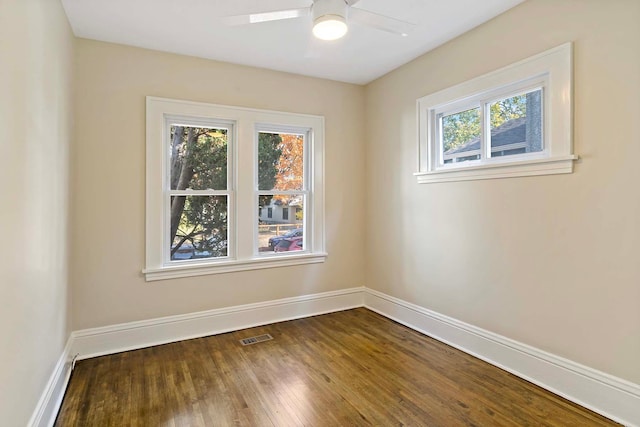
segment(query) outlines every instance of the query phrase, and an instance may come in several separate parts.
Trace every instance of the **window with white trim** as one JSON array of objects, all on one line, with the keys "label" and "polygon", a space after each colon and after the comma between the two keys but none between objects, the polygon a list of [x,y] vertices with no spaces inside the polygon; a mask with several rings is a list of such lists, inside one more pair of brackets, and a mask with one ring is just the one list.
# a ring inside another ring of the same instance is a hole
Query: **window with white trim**
[{"label": "window with white trim", "polygon": [[571,47],[569,43],[491,73],[424,97],[417,101],[419,129],[419,170],[416,174],[419,183],[426,183],[562,173],[572,173],[574,157],[572,150],[571,128],[572,100],[572,70]]},{"label": "window with white trim", "polygon": [[168,149],[167,181],[165,183],[165,194],[164,207],[166,223],[164,228],[168,238],[162,248],[168,251],[164,257],[167,262],[195,259],[223,259],[229,256],[229,233],[228,221],[233,205],[232,168],[229,167],[229,154],[232,150],[233,130],[233,122],[210,119],[201,119],[167,115],[165,121],[166,140],[169,144]]},{"label": "window with white trim", "polygon": [[[308,155],[309,129],[267,125],[258,125],[256,138],[258,142],[257,161],[258,170],[255,196],[259,207],[268,207],[268,220],[258,219],[258,238],[257,253],[264,255],[276,252],[274,242],[300,240],[302,245],[288,245],[295,250],[304,250],[309,247],[310,239],[304,231],[308,228],[305,223],[305,210],[308,211],[312,202],[311,194],[309,190],[308,165]],[[289,220],[289,207],[301,208],[301,215]],[[274,218],[273,211],[278,213]]]},{"label": "window with white trim", "polygon": [[[322,117],[147,97],[146,265],[143,271],[147,280],[154,280],[320,262],[324,261],[323,157],[324,121]],[[291,219],[288,214],[290,208],[295,208],[296,215]]]}]

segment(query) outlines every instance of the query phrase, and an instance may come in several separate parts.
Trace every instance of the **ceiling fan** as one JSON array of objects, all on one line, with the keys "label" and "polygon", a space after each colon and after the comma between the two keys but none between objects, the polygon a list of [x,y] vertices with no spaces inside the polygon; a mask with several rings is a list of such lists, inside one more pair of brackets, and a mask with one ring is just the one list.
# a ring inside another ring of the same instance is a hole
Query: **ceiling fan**
[{"label": "ceiling fan", "polygon": [[355,22],[384,31],[402,36],[407,36],[415,25],[410,23],[361,9],[351,7],[360,0],[312,0],[312,4],[304,8],[266,11],[258,11],[254,13],[226,17],[221,20],[228,25],[238,25],[251,24],[310,16],[312,17],[314,36],[322,40],[335,40],[344,36],[348,30],[348,22]]}]

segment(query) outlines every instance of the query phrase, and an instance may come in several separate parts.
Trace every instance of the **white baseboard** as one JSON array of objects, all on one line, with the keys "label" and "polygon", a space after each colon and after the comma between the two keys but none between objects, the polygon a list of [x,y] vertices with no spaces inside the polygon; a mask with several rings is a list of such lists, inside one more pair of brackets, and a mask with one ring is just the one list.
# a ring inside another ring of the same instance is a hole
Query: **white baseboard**
[{"label": "white baseboard", "polygon": [[51,426],[55,420],[70,374],[70,355],[78,354],[78,360],[183,340],[217,334],[364,306],[384,316],[450,345],[627,426],[640,426],[640,386],[532,347],[374,290],[360,287],[355,288],[244,305],[83,330],[73,332],[29,424],[30,427]]},{"label": "white baseboard", "polygon": [[72,340],[69,338],[61,355],[48,382],[27,425],[29,427],[48,427],[53,426],[64,396],[69,380],[71,372],[71,353],[70,351]]},{"label": "white baseboard", "polygon": [[78,354],[78,360],[189,339],[229,332],[257,326],[349,309],[363,306],[364,287],[341,290],[302,296],[199,312],[114,325],[103,327],[74,331],[71,336],[72,345],[71,354]]},{"label": "white baseboard", "polygon": [[371,289],[365,289],[365,307],[382,315],[452,346],[535,384],[567,399],[627,426],[640,426],[640,386],[585,366],[468,324]]}]

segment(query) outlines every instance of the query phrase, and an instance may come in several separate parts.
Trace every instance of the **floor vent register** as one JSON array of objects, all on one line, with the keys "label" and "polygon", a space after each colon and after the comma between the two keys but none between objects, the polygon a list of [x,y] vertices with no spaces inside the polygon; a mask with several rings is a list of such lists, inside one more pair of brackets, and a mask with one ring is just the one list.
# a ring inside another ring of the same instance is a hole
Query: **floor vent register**
[{"label": "floor vent register", "polygon": [[271,340],[274,338],[269,334],[264,334],[258,336],[241,339],[240,341],[243,346],[251,345],[254,344]]}]

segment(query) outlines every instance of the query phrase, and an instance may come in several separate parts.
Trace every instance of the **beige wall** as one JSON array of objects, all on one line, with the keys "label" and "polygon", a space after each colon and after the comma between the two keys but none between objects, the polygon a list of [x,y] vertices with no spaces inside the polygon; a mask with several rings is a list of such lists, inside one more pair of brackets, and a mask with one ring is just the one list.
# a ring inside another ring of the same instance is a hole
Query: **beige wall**
[{"label": "beige wall", "polygon": [[[72,330],[365,285],[640,384],[640,198],[635,187],[640,180],[640,169],[633,164],[640,156],[640,134],[635,127],[640,115],[640,2],[633,0],[531,0],[365,87],[85,40],[73,40],[59,2],[43,0],[0,0],[0,126],[2,133],[0,232],[5,242],[0,255],[0,348],[0,410],[3,425],[25,425]],[[148,95],[322,115],[326,117],[326,197],[328,262],[320,264],[145,283],[140,271],[144,262],[144,97]],[[416,168],[415,99],[560,44],[575,40],[575,150],[582,158],[572,175],[417,185],[412,173]],[[74,302],[72,311],[67,283],[69,136],[72,116],[75,122],[71,175],[71,279]]]},{"label": "beige wall", "polygon": [[[86,40],[78,40],[76,60],[75,160],[72,174],[73,208],[73,254],[72,277],[74,301],[73,329],[80,329],[334,290],[364,285],[363,216],[364,200],[364,87],[188,57]],[[145,176],[145,99],[147,95],[238,106],[323,115],[326,119],[326,229],[329,258],[326,263],[320,264],[151,282],[145,282],[141,272],[144,266]]]},{"label": "beige wall", "polygon": [[71,127],[71,82],[73,38],[60,3],[48,0],[0,0],[0,142],[1,146],[0,169],[0,234],[2,240],[0,258],[0,424],[8,426],[26,425],[64,348],[70,329],[68,319],[69,296],[67,267],[68,225],[68,158]]},{"label": "beige wall", "polygon": [[[638,194],[640,147],[638,120],[640,112],[640,4],[637,0],[531,0],[400,68],[367,86],[367,267],[366,286],[640,384],[640,198]],[[411,173],[416,170],[416,99],[569,41],[575,41],[575,150],[582,158],[571,175],[562,175],[418,185]]]}]

